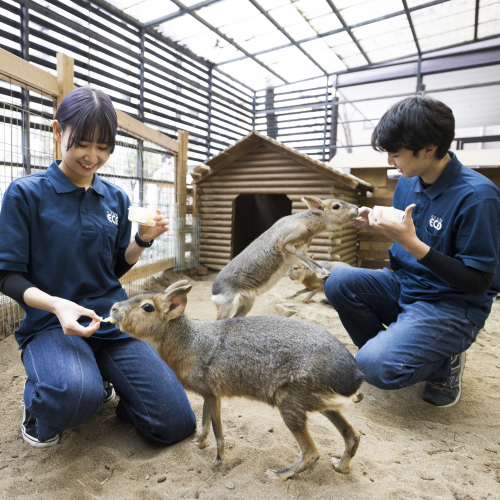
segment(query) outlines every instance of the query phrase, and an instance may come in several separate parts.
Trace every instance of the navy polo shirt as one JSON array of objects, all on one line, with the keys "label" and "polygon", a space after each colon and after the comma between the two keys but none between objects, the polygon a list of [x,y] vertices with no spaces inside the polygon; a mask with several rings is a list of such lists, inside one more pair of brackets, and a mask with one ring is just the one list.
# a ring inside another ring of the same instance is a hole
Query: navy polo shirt
[{"label": "navy polo shirt", "polygon": [[[500,261],[500,191],[490,180],[477,172],[462,165],[454,153],[449,152],[451,159],[446,168],[436,181],[424,190],[418,176],[407,178],[401,177],[396,187],[393,199],[393,206],[404,211],[409,204],[416,204],[412,214],[418,238],[431,247],[449,256],[462,260],[466,266],[494,274]],[[496,275],[492,288],[486,293],[480,296],[474,296],[452,286],[422,265],[411,255],[398,244],[394,243],[389,250],[391,267],[401,278],[401,300],[405,303],[412,303],[419,300],[432,301],[445,297],[460,299],[469,305],[468,317],[477,327],[483,327],[491,308],[492,300],[500,290],[496,284]]]},{"label": "navy polo shirt", "polygon": [[[128,298],[114,272],[118,252],[127,248],[130,242],[131,224],[127,216],[127,210],[130,205],[129,198],[122,189],[102,179],[95,173],[92,187],[86,190],[73,184],[58,167],[59,160],[53,162],[47,171],[33,174],[14,180],[5,192],[0,213],[0,269],[18,272],[38,288],[48,294],[69,300],[94,311],[102,317],[108,317],[111,306],[116,302]],[[15,336],[21,348],[34,333],[60,326],[58,319],[54,314],[23,305],[26,314]],[[108,323],[102,323],[100,329],[92,336],[99,338],[118,338],[129,337]],[[90,319],[82,317],[79,321],[86,326],[90,323]]]}]

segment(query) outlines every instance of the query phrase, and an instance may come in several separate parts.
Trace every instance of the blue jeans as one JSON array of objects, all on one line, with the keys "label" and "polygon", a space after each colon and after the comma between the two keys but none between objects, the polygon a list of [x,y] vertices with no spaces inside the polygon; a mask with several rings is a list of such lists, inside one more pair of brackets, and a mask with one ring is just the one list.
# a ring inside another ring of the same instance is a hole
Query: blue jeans
[{"label": "blue jeans", "polygon": [[115,413],[123,420],[133,424],[147,438],[165,444],[172,444],[187,438],[196,428],[195,417],[183,388],[173,372],[150,345],[133,338],[103,340],[65,335],[60,327],[38,333],[22,350],[22,360],[29,380],[24,392],[24,400],[27,410],[37,418],[37,439],[44,441],[66,430],[84,422],[92,415],[99,411],[107,392],[103,389],[102,376],[113,384],[120,399]]},{"label": "blue jeans", "polygon": [[476,338],[479,328],[467,318],[467,304],[462,301],[444,298],[435,302],[418,302],[407,304],[400,301],[400,280],[397,274],[387,269],[373,270],[354,268],[338,268],[333,271],[325,283],[325,294],[332,305],[337,311],[344,327],[359,350],[356,357],[367,382],[381,389],[399,389],[427,380],[442,381],[450,376],[450,358],[469,348]]}]

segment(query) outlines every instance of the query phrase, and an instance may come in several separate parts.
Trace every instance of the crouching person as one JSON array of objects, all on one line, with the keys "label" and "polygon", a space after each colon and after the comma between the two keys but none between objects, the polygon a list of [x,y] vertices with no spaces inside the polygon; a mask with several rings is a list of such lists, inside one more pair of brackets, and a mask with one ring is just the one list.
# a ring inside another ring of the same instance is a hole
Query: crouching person
[{"label": "crouching person", "polygon": [[[27,376],[24,391],[22,429],[23,439],[34,447],[45,448],[57,444],[60,433],[81,423],[100,409],[102,403],[114,399],[114,388],[120,397],[115,413],[122,419],[131,423],[149,439],[165,444],[172,444],[185,438],[195,430],[196,422],[185,393],[172,370],[163,362],[152,347],[121,332],[109,323],[101,323],[102,316],[107,316],[113,304],[128,298],[118,279],[135,264],[145,247],[168,230],[168,221],[157,211],[155,226],[142,226],[131,243],[131,222],[126,219],[130,200],[122,189],[99,177],[96,172],[105,164],[114,150],[117,125],[117,116],[110,99],[104,92],[83,87],[70,92],[59,106],[53,124],[55,139],[61,143],[62,159],[54,161],[47,170],[14,180],[5,192],[0,213],[0,291],[16,300],[25,311],[25,317],[16,334]],[[112,384],[104,387],[103,377]]]},{"label": "crouching person", "polygon": [[500,258],[500,192],[492,182],[480,174],[463,166],[455,155],[448,150],[454,137],[454,118],[451,109],[444,104],[427,96],[418,95],[395,104],[382,118],[373,133],[372,142],[374,149],[387,152],[389,164],[402,173],[393,197],[393,207],[405,211],[405,219],[399,223],[375,220],[371,209],[363,206],[358,214],[363,218],[354,224],[358,227],[371,226],[394,241],[389,251],[391,269],[371,270],[355,268],[340,268],[333,271],[325,284],[325,294],[337,311],[344,326],[359,350],[356,357],[364,373],[366,381],[382,389],[398,389],[425,381],[420,397],[426,402],[441,407],[453,406],[460,400],[462,377],[465,364],[465,352],[476,339],[490,312],[493,300],[500,289],[500,272],[496,272]]}]

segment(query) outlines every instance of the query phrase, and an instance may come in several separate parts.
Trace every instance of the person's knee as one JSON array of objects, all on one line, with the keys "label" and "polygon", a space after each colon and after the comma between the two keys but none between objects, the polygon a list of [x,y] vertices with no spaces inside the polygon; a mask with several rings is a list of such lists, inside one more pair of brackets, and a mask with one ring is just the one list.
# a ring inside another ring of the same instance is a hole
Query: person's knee
[{"label": "person's knee", "polygon": [[156,417],[151,427],[146,424],[147,428],[141,430],[141,424],[138,425],[140,431],[149,438],[160,443],[170,445],[181,441],[189,437],[196,429],[196,418],[188,402],[187,405],[183,405],[177,411],[169,407],[163,414],[159,413]]},{"label": "person's knee", "polygon": [[61,430],[65,430],[85,422],[89,417],[99,411],[105,395],[101,380],[92,381],[79,378],[76,381],[69,378],[57,384],[48,385],[43,383],[37,384],[35,388],[36,396],[33,400],[31,406],[35,415],[42,421],[48,425]]},{"label": "person's knee", "polygon": [[324,293],[332,305],[340,301],[348,295],[355,276],[355,268],[344,267],[340,267],[331,271],[330,275],[324,283]]},{"label": "person's knee", "polygon": [[358,351],[355,357],[364,375],[365,381],[374,386],[380,389],[390,390],[399,389],[406,386],[401,373],[401,365],[388,357],[386,353],[378,353],[369,347],[369,342]]}]

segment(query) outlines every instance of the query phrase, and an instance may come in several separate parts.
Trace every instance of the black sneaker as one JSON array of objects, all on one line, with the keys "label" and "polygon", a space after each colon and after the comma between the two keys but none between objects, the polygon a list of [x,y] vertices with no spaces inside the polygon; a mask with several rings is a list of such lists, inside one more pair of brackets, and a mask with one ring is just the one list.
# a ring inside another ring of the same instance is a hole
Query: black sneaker
[{"label": "black sneaker", "polygon": [[[23,419],[21,426],[23,440],[32,446],[38,448],[47,448],[53,446],[57,444],[59,440],[59,435],[45,441],[40,441],[36,436],[36,418],[27,410],[23,399],[20,403],[24,406]],[[28,380],[26,380],[24,386],[26,387]]]},{"label": "black sneaker", "polygon": [[103,380],[103,386],[106,391],[106,396],[104,400],[103,399],[103,403],[107,403],[113,401],[115,398],[116,393],[115,392],[113,384],[107,381]]},{"label": "black sneaker", "polygon": [[462,377],[466,359],[466,353],[463,352],[451,358],[451,368],[450,377],[443,382],[427,381],[424,386],[421,392],[421,399],[436,406],[443,407],[449,407],[453,406],[459,402],[461,396],[462,384]]}]

